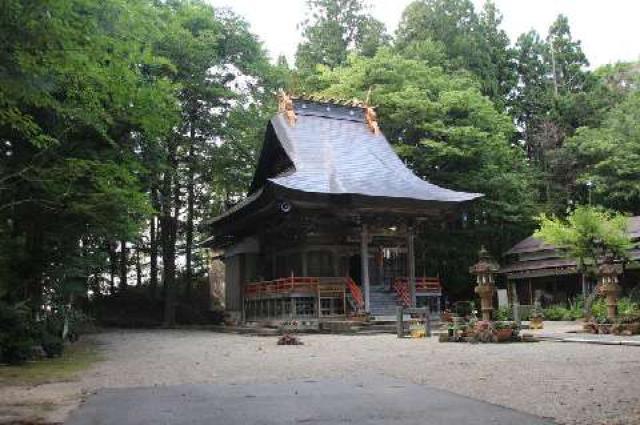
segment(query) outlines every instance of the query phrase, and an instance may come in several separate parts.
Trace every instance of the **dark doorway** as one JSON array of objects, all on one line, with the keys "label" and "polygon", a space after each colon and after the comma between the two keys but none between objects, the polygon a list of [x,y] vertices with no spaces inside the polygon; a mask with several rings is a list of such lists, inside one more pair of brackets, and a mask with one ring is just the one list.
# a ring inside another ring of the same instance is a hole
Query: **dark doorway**
[{"label": "dark doorway", "polygon": [[362,278],[361,272],[362,268],[361,261],[361,255],[355,255],[350,257],[349,258],[349,275],[358,285],[362,286],[361,278]]}]

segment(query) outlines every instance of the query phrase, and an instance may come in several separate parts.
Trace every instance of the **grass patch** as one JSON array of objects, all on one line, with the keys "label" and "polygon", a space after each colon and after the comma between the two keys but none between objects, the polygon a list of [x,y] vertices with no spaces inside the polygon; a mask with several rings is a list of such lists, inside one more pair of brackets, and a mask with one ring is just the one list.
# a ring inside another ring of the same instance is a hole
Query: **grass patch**
[{"label": "grass patch", "polygon": [[86,341],[82,341],[67,346],[61,357],[30,362],[20,366],[0,366],[0,385],[34,385],[53,382],[68,381],[73,380],[78,373],[86,369],[95,362],[101,360],[101,356],[94,344]]}]

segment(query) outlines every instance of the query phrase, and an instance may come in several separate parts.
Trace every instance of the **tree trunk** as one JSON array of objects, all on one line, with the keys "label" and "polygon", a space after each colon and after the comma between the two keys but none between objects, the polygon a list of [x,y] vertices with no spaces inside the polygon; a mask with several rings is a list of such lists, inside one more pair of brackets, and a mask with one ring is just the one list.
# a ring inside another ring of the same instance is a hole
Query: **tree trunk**
[{"label": "tree trunk", "polygon": [[192,269],[193,242],[194,226],[194,204],[195,200],[194,179],[195,170],[194,163],[195,151],[194,153],[195,136],[193,127],[192,126],[190,133],[191,142],[189,150],[189,163],[187,181],[187,211],[185,235],[185,296],[188,301],[191,297],[192,281],[193,274]]},{"label": "tree trunk", "polygon": [[117,273],[117,254],[115,250],[115,243],[110,240],[107,245],[110,267],[110,293],[113,294],[115,293],[115,277]]},{"label": "tree trunk", "polygon": [[127,289],[128,283],[127,279],[128,269],[127,249],[125,240],[121,240],[120,245],[120,279],[119,290],[123,291]]},{"label": "tree trunk", "polygon": [[164,307],[164,326],[171,326],[175,324],[175,312],[176,256],[177,218],[176,212],[178,209],[177,203],[179,191],[178,187],[177,170],[177,147],[174,141],[169,141],[169,147],[168,158],[169,168],[165,173],[163,178],[161,206],[161,235],[163,266],[163,276],[164,296],[165,300]]},{"label": "tree trunk", "polygon": [[136,258],[135,256],[136,264],[136,287],[141,287],[142,285],[142,267],[140,254],[142,241],[141,243],[141,240],[136,247]]},{"label": "tree trunk", "polygon": [[[150,220],[150,247],[149,245],[150,253],[150,288],[152,297],[156,296],[158,284],[158,219],[156,214],[154,213]],[[155,183],[154,183],[151,189],[151,200],[153,208],[156,212],[160,212],[160,205],[158,197],[158,189]]]}]

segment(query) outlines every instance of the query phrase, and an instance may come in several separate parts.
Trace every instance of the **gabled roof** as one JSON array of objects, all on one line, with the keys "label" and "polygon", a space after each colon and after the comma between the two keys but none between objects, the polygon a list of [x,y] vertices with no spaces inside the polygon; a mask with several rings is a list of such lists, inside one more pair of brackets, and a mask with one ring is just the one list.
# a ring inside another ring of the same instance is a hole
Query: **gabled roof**
[{"label": "gabled roof", "polygon": [[270,121],[261,155],[251,189],[252,193],[270,183],[289,189],[304,192],[328,194],[354,194],[375,197],[400,198],[449,203],[457,203],[472,200],[483,195],[478,193],[459,192],[434,185],[417,177],[398,157],[383,134],[373,132],[366,123],[363,108],[301,100],[294,100],[294,108],[297,120],[291,125],[283,113],[279,113]]}]

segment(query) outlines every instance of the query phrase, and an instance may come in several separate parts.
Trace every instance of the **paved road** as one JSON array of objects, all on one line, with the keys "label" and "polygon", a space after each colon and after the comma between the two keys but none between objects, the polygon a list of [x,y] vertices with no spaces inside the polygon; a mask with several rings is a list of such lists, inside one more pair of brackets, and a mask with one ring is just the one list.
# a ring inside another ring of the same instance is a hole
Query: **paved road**
[{"label": "paved road", "polygon": [[70,416],[67,425],[182,424],[242,424],[251,425],[290,424],[366,424],[429,425],[452,424],[533,425],[552,424],[552,422],[524,413],[428,387],[409,384],[384,378],[375,378],[368,381],[347,383],[336,381],[310,381],[281,384],[254,384],[232,385],[203,384],[140,388],[107,389],[99,391]]}]

